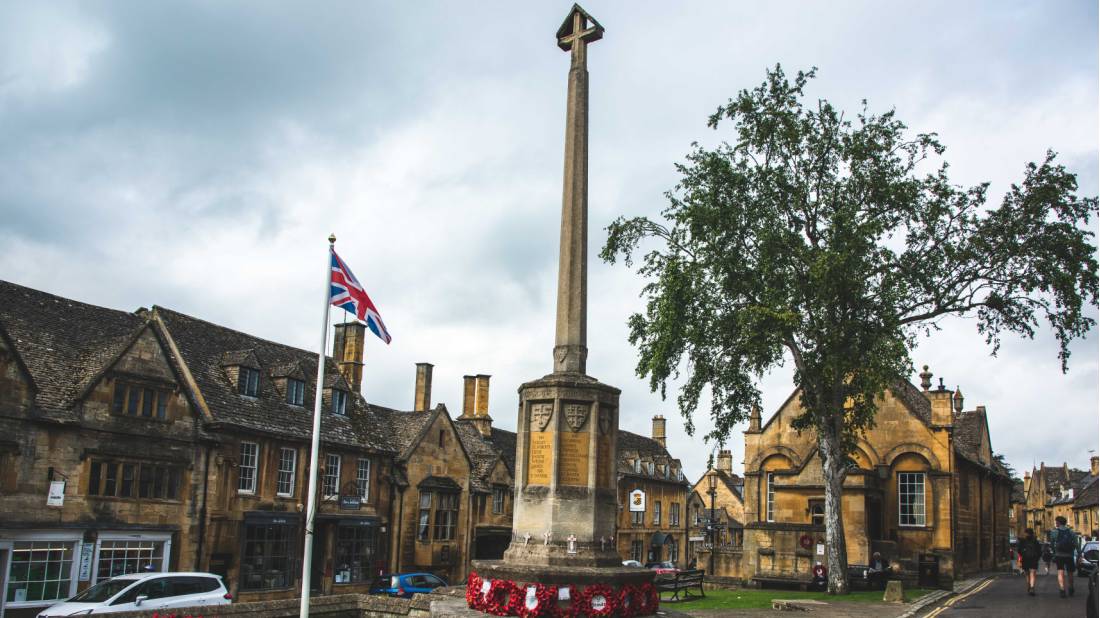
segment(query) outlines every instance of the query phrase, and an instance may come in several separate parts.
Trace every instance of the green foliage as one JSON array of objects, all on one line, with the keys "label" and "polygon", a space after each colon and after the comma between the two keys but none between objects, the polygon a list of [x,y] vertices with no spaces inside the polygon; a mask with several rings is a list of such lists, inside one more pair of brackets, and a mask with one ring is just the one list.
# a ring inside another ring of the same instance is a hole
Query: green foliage
[{"label": "green foliage", "polygon": [[630,339],[640,352],[636,372],[664,397],[669,380],[685,379],[677,400],[689,434],[694,431],[693,415],[708,394],[714,429],[706,438],[724,440],[761,400],[757,382],[765,372],[792,358],[805,412],[795,426],[832,434],[847,453],[855,437],[874,422],[875,396],[913,372],[908,352],[919,335],[929,335],[944,315],[972,315],[995,355],[1005,331],[1032,338],[1044,318],[1059,342],[1063,371],[1069,359],[1069,343],[1095,326],[1084,307],[1098,305],[1096,246],[1087,225],[1097,211],[1097,198],[1078,198],[1076,179],[1047,152],[1042,162],[1027,164],[1022,183],[1012,186],[998,207],[987,205],[987,184],[964,188],[951,184],[936,134],[911,134],[893,112],[870,114],[865,101],[853,120],[824,100],[806,104],[803,89],[816,71],[800,72],[791,81],[777,65],[758,88],[742,91],[708,118],[710,128],[732,125],[731,139],[710,150],[697,144],[677,169],[681,176],[657,222],[640,216],[613,221],[601,257],[611,263],[621,258],[645,277],[646,310],[629,318]]},{"label": "green foliage", "polygon": [[[707,590],[704,597],[692,596],[686,600],[670,601],[671,593],[662,594],[662,606],[680,611],[745,609],[771,609],[773,600],[807,600],[829,602],[835,602],[835,598],[824,593],[793,590],[759,589],[742,588],[730,590],[721,589]],[[843,599],[845,603],[882,603],[884,591],[878,590],[854,592]],[[930,589],[915,588],[904,590],[904,599],[907,604],[935,591]]]}]

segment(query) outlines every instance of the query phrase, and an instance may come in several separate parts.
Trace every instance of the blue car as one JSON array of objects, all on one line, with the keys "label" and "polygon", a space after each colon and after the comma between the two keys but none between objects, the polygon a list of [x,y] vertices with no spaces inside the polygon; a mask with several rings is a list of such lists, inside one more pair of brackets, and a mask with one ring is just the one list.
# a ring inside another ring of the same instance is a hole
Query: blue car
[{"label": "blue car", "polygon": [[397,597],[410,598],[416,593],[429,593],[437,588],[447,586],[447,582],[434,574],[426,573],[407,573],[405,574],[392,574],[380,576],[372,590],[371,594],[386,594]]}]

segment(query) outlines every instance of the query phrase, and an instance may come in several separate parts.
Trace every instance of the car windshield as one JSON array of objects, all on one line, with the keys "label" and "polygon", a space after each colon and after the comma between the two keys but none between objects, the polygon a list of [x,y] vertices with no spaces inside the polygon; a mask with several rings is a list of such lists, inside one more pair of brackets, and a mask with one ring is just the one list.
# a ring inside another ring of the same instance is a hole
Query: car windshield
[{"label": "car windshield", "polygon": [[104,580],[68,600],[72,602],[99,603],[104,602],[113,597],[127,587],[135,583],[134,579],[116,579]]}]

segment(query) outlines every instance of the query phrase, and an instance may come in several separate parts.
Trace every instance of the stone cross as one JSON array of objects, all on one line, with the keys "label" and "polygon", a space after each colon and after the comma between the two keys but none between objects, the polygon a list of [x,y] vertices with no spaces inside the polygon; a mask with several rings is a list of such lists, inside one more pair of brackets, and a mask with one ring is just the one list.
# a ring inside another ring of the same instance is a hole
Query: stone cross
[{"label": "stone cross", "polygon": [[524,534],[524,546],[528,545],[531,537],[531,535],[529,532]]},{"label": "stone cross", "polygon": [[554,373],[586,373],[587,308],[588,130],[588,74],[586,60],[587,45],[602,38],[604,29],[579,6],[575,5],[557,32],[557,41],[560,48],[571,52],[571,64],[568,81],[567,109],[557,307],[554,358]]},{"label": "stone cross", "polygon": [[573,554],[577,553],[576,540],[576,536],[571,534],[567,539],[567,553]]},{"label": "stone cross", "polygon": [[605,550],[606,541],[607,541],[606,537],[602,536],[601,535],[600,540],[601,551]]},{"label": "stone cross", "polygon": [[544,545],[548,545],[550,544],[551,534],[550,530],[548,530],[543,534],[544,540]]}]

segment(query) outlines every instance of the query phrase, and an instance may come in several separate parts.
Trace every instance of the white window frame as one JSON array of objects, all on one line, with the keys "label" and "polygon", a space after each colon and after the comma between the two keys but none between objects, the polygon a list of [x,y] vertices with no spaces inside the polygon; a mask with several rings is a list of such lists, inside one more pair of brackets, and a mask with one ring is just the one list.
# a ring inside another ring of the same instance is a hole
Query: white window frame
[{"label": "white window frame", "polygon": [[657,526],[661,525],[662,509],[660,501],[654,501],[653,524]]},{"label": "white window frame", "polygon": [[361,500],[364,502],[369,502],[370,486],[371,460],[366,457],[359,457],[357,463],[357,487]]},{"label": "white window frame", "polygon": [[[330,453],[326,454],[324,475],[322,485],[322,495],[324,500],[334,500],[338,498],[340,489],[340,476],[342,461],[341,455]],[[330,489],[330,483],[334,492],[330,493],[326,490]]]},{"label": "white window frame", "polygon": [[331,408],[333,414],[341,416],[347,416],[347,406],[348,394],[342,390],[333,388],[331,392]]},{"label": "white window frame", "polygon": [[[281,447],[276,482],[276,496],[281,497],[293,497],[296,483],[297,453],[297,449],[285,447]],[[284,475],[288,476],[285,484],[289,485],[289,491],[280,491],[284,480]],[[286,461],[286,456],[289,452],[290,457],[289,460],[290,465],[289,469],[283,468]]]},{"label": "white window frame", "polygon": [[[898,498],[898,527],[921,528],[926,527],[927,523],[926,498],[927,489],[925,472],[921,471],[913,472],[898,472],[896,483]],[[910,506],[912,510],[911,515],[913,519],[913,523],[904,523],[902,507],[903,486],[915,487],[919,485],[920,491],[903,492],[907,495],[912,495],[914,499]]]},{"label": "white window frame", "polygon": [[98,576],[102,541],[149,541],[163,543],[162,560],[158,571],[165,572],[169,571],[169,562],[172,548],[171,541],[172,533],[154,533],[126,531],[106,531],[99,533],[94,549],[90,583],[93,585],[99,581]]},{"label": "white window frame", "polygon": [[287,378],[287,402],[291,405],[300,406],[304,406],[305,381],[293,378]]},{"label": "white window frame", "polygon": [[641,473],[641,465],[642,463],[640,459],[634,459],[633,462],[633,469],[635,473]]},{"label": "white window frame", "polygon": [[[238,463],[238,493],[251,495],[256,493],[260,454],[260,446],[257,442],[242,441],[240,444],[240,455]],[[251,479],[248,487],[242,487],[242,482],[245,477],[243,473],[244,470],[251,470]],[[251,450],[251,463],[247,462],[245,449],[246,445],[253,447]]]},{"label": "white window frame", "polygon": [[679,526],[680,520],[680,503],[670,503],[670,526],[674,527]]},{"label": "white window frame", "polygon": [[15,544],[19,542],[49,541],[56,542],[72,542],[74,547],[70,569],[71,577],[69,592],[65,596],[57,599],[44,601],[4,602],[2,606],[6,609],[48,607],[75,595],[77,591],[79,576],[79,562],[83,547],[82,532],[34,530],[20,531],[5,530],[4,535],[4,541],[0,542],[0,546],[8,551],[7,563],[0,575],[0,582],[3,586],[2,591],[2,597],[6,599],[7,590],[12,562],[12,556]]},{"label": "white window frame", "polygon": [[766,472],[766,502],[765,506],[766,510],[766,522],[775,522],[774,501],[775,496],[774,487],[774,473],[770,472]]}]

